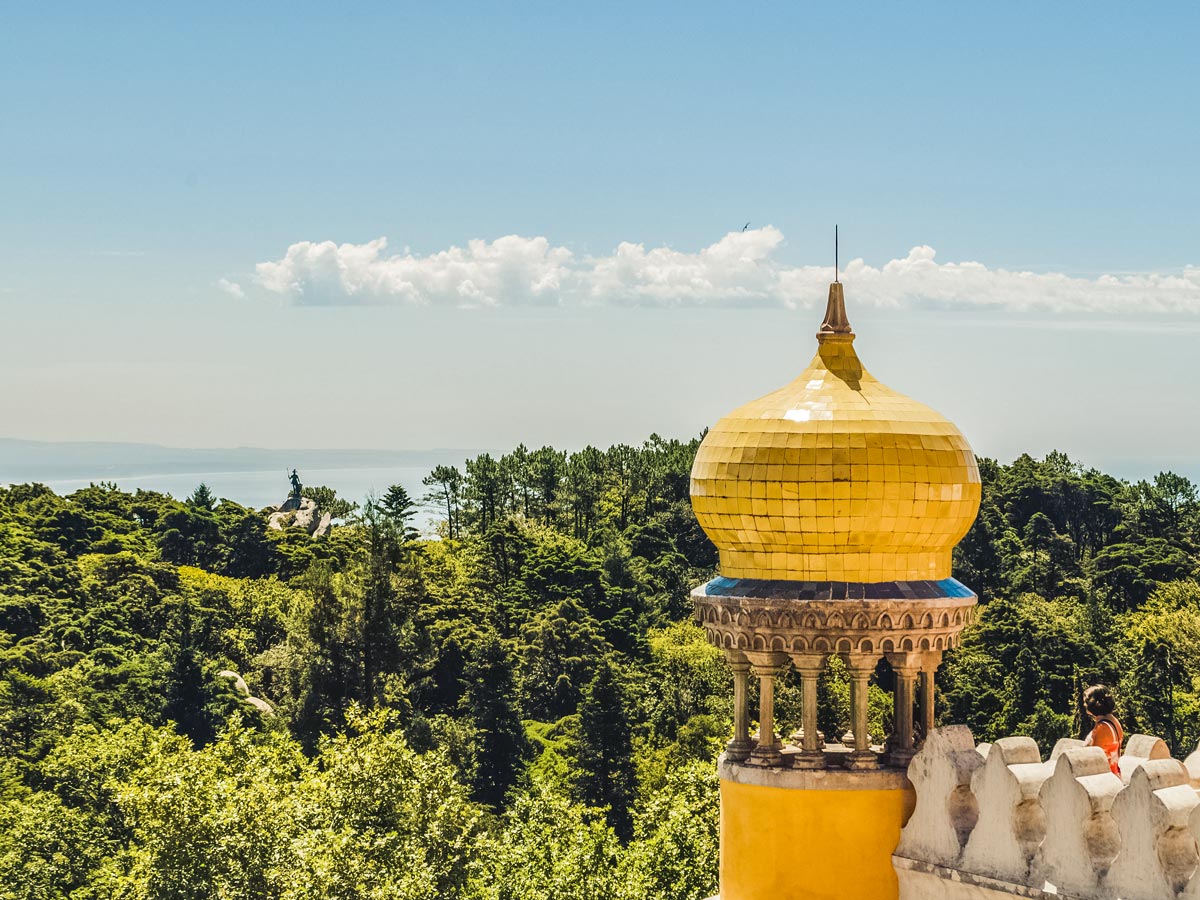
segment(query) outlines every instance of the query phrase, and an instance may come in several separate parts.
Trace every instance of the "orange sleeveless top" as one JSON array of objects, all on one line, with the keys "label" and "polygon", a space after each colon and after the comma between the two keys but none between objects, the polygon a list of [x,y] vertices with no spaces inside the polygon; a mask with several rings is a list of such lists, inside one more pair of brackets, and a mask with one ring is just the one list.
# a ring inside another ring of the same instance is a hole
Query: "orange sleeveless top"
[{"label": "orange sleeveless top", "polygon": [[1122,727],[1117,719],[1111,715],[1097,717],[1095,726],[1089,735],[1086,743],[1104,750],[1112,772],[1117,775],[1121,774],[1119,764],[1120,750],[1124,735]]}]

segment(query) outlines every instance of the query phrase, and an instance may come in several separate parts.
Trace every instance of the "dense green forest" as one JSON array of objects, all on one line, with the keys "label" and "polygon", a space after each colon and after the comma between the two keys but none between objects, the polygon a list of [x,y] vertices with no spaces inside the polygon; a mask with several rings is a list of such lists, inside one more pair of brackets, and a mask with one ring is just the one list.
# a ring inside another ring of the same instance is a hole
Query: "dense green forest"
[{"label": "dense green forest", "polygon": [[[100,483],[62,498],[39,484],[0,488],[0,898],[513,898],[702,898],[715,894],[718,820],[714,759],[730,733],[730,678],[719,654],[690,621],[689,589],[714,574],[717,554],[691,514],[687,486],[696,445],[653,437],[639,448],[516,451],[430,472],[425,496],[411,497],[400,487],[352,505],[325,487],[305,492],[343,522],[324,537],[267,529],[265,513],[215,498],[202,484],[187,500]],[[1026,732],[1046,745],[1081,728],[1076,711],[1079,686],[1099,679],[1116,685],[1128,731],[1158,732],[1184,753],[1200,740],[1200,505],[1194,484],[1169,472],[1133,485],[1053,455],[1003,465],[980,459],[985,495],[977,523],[956,553],[956,576],[981,594],[982,616],[940,671],[939,719],[970,724],[979,740]],[[822,724],[827,733],[846,727],[848,690],[836,659],[822,684]],[[785,733],[799,723],[798,690],[784,679],[776,710]],[[872,689],[874,728],[886,717],[887,672]],[[416,532],[421,506],[437,511],[438,535]],[[240,673],[257,705],[222,670]]]}]

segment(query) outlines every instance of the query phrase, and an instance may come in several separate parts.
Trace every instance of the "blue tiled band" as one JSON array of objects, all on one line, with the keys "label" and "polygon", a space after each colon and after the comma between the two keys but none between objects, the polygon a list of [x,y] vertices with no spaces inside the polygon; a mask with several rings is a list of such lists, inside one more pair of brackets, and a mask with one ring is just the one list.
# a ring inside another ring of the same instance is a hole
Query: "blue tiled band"
[{"label": "blue tiled band", "polygon": [[705,585],[704,593],[709,596],[720,596],[806,600],[870,600],[968,598],[975,596],[972,591],[954,578],[918,581],[894,581],[870,583],[858,582],[818,582],[758,579],[734,579],[718,576]]}]

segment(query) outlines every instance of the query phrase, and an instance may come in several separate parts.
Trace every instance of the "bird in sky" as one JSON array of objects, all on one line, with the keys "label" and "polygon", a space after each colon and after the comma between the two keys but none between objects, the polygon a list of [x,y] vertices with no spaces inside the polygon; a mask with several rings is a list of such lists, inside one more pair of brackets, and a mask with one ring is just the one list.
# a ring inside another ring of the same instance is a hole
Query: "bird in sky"
[{"label": "bird in sky", "polygon": [[743,234],[749,228],[751,223],[747,222],[744,226],[742,230]]}]

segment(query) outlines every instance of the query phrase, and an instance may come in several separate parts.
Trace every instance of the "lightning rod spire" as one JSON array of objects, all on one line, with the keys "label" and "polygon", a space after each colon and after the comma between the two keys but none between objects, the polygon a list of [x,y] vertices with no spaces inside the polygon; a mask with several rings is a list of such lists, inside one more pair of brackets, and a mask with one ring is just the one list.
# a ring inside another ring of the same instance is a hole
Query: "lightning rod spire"
[{"label": "lightning rod spire", "polygon": [[843,290],[839,280],[839,242],[838,227],[835,223],[835,281],[829,285],[829,292],[825,316],[817,335],[818,339],[823,342],[827,340],[853,340],[854,335],[846,315]]}]

